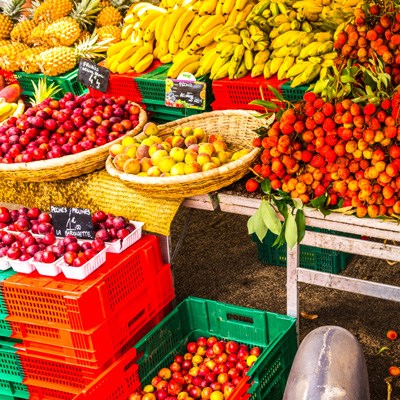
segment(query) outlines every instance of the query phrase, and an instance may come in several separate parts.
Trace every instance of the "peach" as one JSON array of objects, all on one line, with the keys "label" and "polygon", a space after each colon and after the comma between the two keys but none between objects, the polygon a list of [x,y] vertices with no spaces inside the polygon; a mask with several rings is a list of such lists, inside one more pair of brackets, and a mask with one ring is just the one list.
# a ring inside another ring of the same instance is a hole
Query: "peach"
[{"label": "peach", "polygon": [[185,163],[190,163],[188,162],[196,161],[197,159],[198,154],[196,152],[192,151],[187,151],[185,155],[185,160],[184,158]]},{"label": "peach", "polygon": [[186,147],[190,147],[192,145],[197,144],[197,138],[193,135],[188,135],[190,136],[186,136],[184,142]]},{"label": "peach", "polygon": [[208,162],[202,165],[202,171],[207,171],[213,169],[218,168],[218,167],[215,163],[211,162]]},{"label": "peach", "polygon": [[117,156],[119,154],[123,153],[123,152],[125,148],[122,144],[114,144],[110,146],[109,150],[109,154],[113,157]]},{"label": "peach", "polygon": [[137,148],[136,157],[139,159],[145,158],[149,158],[150,157],[149,153],[149,149],[150,147],[146,145],[142,144]]},{"label": "peach", "polygon": [[146,172],[146,176],[147,174],[147,170],[148,172],[149,168],[153,166],[151,159],[152,158],[146,157],[144,157],[140,159],[141,171],[142,172]]},{"label": "peach", "polygon": [[141,142],[142,145],[147,145],[149,147],[155,143],[151,137],[147,137],[149,138],[146,138],[143,140]]},{"label": "peach", "polygon": [[207,163],[211,162],[211,156],[209,154],[203,153],[199,153],[197,156],[196,161],[202,166]]},{"label": "peach", "polygon": [[216,152],[223,151],[227,150],[227,144],[222,140],[217,140],[213,142],[214,147]]},{"label": "peach", "polygon": [[185,174],[189,174],[194,173],[201,172],[202,168],[199,163],[198,163],[195,161],[191,161],[187,163],[186,162],[184,168]]},{"label": "peach", "polygon": [[129,158],[131,159],[126,160],[124,164],[123,169],[124,173],[131,174],[135,174],[135,175],[139,173],[141,169],[141,165],[139,160],[137,159]]},{"label": "peach", "polygon": [[243,149],[238,151],[237,151],[233,153],[231,157],[231,161],[234,161],[242,157],[250,152],[250,149]]},{"label": "peach", "polygon": [[223,141],[223,137],[221,135],[217,134],[212,134],[208,136],[208,143],[213,143],[218,140],[219,140]]},{"label": "peach", "polygon": [[199,146],[199,150],[198,148],[199,153],[205,153],[211,155],[209,156],[213,156],[215,152],[215,150],[214,146],[210,143],[201,143]]},{"label": "peach", "polygon": [[173,165],[170,171],[170,175],[173,176],[184,175],[185,173],[185,163],[183,162],[178,162],[174,165]]},{"label": "peach", "polygon": [[211,161],[217,165],[219,167],[221,164],[221,162],[219,158],[217,157],[211,157]]},{"label": "peach", "polygon": [[156,143],[152,144],[149,148],[149,155],[151,158],[153,154],[158,150],[164,150],[163,146],[162,145],[158,143]]},{"label": "peach", "polygon": [[183,148],[185,144],[184,139],[182,136],[176,136],[174,137],[173,137],[171,145],[173,147],[179,147]]},{"label": "peach", "polygon": [[147,175],[150,176],[156,177],[160,176],[162,172],[161,171],[159,167],[154,165],[155,166],[150,167],[147,172]]},{"label": "peach", "polygon": [[192,134],[196,137],[198,141],[200,141],[204,138],[205,134],[205,132],[202,128],[198,127],[195,127],[197,128],[194,128]]},{"label": "peach", "polygon": [[173,147],[169,153],[169,154],[176,162],[180,162],[184,161],[186,155],[184,149],[179,147]]},{"label": "peach", "polygon": [[176,162],[172,157],[167,155],[161,158],[158,164],[158,166],[162,173],[169,173],[172,167],[172,166],[176,164]]},{"label": "peach", "polygon": [[193,132],[192,128],[190,127],[183,127],[182,130],[182,136],[185,138],[189,137],[187,136],[192,136]]},{"label": "peach", "polygon": [[218,157],[222,164],[229,162],[230,158],[230,156],[228,152],[224,151],[219,151],[221,152],[217,152],[216,156]]},{"label": "peach", "polygon": [[166,150],[162,149],[163,150],[157,150],[151,155],[151,159],[152,163],[154,166],[158,166],[158,165],[160,161],[163,157],[168,156],[168,152]]},{"label": "peach", "polygon": [[144,126],[143,128],[143,132],[148,136],[157,135],[159,132],[158,126],[153,122],[147,122]]},{"label": "peach", "polygon": [[117,170],[122,171],[124,170],[124,163],[131,158],[128,155],[124,154],[117,154],[112,161],[114,166]]},{"label": "peach", "polygon": [[139,144],[137,143],[135,143],[128,146],[124,149],[124,154],[128,155],[131,158],[135,158],[136,156],[137,150],[139,146]]},{"label": "peach", "polygon": [[183,128],[182,127],[178,127],[174,129],[173,135],[176,136],[182,136],[182,132]]},{"label": "peach", "polygon": [[136,140],[131,136],[126,136],[122,138],[121,145],[125,147],[126,147],[135,143],[136,143]]},{"label": "peach", "polygon": [[162,147],[168,152],[170,152],[172,148],[171,144],[166,141],[163,141],[161,144]]}]

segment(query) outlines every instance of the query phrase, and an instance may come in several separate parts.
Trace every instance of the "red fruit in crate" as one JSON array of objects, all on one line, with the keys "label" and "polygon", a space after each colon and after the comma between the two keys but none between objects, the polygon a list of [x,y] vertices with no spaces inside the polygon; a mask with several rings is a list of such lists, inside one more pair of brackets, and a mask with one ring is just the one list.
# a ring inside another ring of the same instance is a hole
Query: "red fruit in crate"
[{"label": "red fruit in crate", "polygon": [[23,253],[19,258],[20,261],[27,261],[32,258],[32,255],[31,255],[27,253]]},{"label": "red fruit in crate", "polygon": [[156,385],[156,389],[159,390],[163,390],[167,391],[168,385],[168,384],[167,380],[163,380],[161,377],[161,379]]},{"label": "red fruit in crate", "polygon": [[182,367],[181,364],[175,361],[174,362],[170,364],[169,368],[172,372],[176,372],[181,371]]},{"label": "red fruit in crate", "polygon": [[201,393],[202,389],[200,387],[196,386],[192,386],[188,391],[190,397],[192,397],[194,399],[200,398],[201,397]]},{"label": "red fruit in crate", "polygon": [[27,248],[32,245],[36,244],[36,239],[32,236],[28,236],[24,238],[22,242],[23,247]]},{"label": "red fruit in crate", "polygon": [[41,212],[37,217],[38,222],[41,223],[51,223],[52,219],[50,214],[45,212]]},{"label": "red fruit in crate", "polygon": [[210,382],[215,382],[217,377],[217,374],[213,372],[208,372],[210,373],[206,374],[204,378],[207,382],[212,383]]},{"label": "red fruit in crate", "polygon": [[84,250],[92,249],[93,247],[91,242],[84,242],[79,246],[81,246],[81,250],[86,251]]},{"label": "red fruit in crate", "polygon": [[239,348],[239,343],[235,341],[228,341],[226,344],[225,348],[227,353],[229,354],[233,354],[238,352]]},{"label": "red fruit in crate", "polygon": [[151,385],[155,387],[156,387],[159,382],[162,381],[162,378],[157,375],[158,376],[153,377],[152,382],[151,380]]},{"label": "red fruit in crate", "polygon": [[237,354],[239,359],[242,360],[246,360],[249,354],[249,350],[247,346],[245,345],[240,345],[239,349]]},{"label": "red fruit in crate", "polygon": [[181,355],[176,355],[174,358],[174,362],[181,364],[182,364],[182,363],[184,360],[183,356]]},{"label": "red fruit in crate", "polygon": [[225,344],[220,341],[214,343],[212,347],[214,354],[217,354],[215,355],[222,353],[225,349]]},{"label": "red fruit in crate", "polygon": [[6,223],[11,221],[11,216],[9,210],[5,207],[0,207],[0,222],[4,222]]},{"label": "red fruit in crate", "polygon": [[153,393],[146,393],[142,396],[142,400],[156,400],[156,395]]},{"label": "red fruit in crate", "polygon": [[207,345],[207,338],[203,337],[199,337],[196,342],[197,342],[198,347],[199,346],[206,347]]},{"label": "red fruit in crate", "polygon": [[104,241],[98,238],[96,238],[91,242],[92,246],[93,249],[97,251],[95,252],[99,252],[105,248],[105,244]]},{"label": "red fruit in crate", "polygon": [[20,233],[16,236],[17,241],[24,242],[25,239],[29,237],[32,237],[32,233],[28,231],[24,231]]},{"label": "red fruit in crate", "polygon": [[51,251],[45,250],[42,254],[43,262],[46,263],[52,263],[56,260],[56,256]]},{"label": "red fruit in crate", "polygon": [[2,242],[6,245],[11,245],[16,239],[17,238],[13,235],[9,233],[5,233],[2,238]]},{"label": "red fruit in crate", "polygon": [[236,368],[242,371],[246,368],[247,368],[247,365],[245,360],[241,359],[236,363]]},{"label": "red fruit in crate", "polygon": [[198,346],[197,343],[192,341],[193,342],[188,342],[186,346],[187,351],[192,354],[195,354],[197,350]]},{"label": "red fruit in crate", "polygon": [[31,244],[30,246],[26,247],[26,253],[31,254],[29,255],[33,256],[40,251],[40,248],[38,244]]},{"label": "red fruit in crate", "polygon": [[53,227],[51,223],[45,222],[41,223],[40,222],[37,226],[37,229],[39,234],[47,234],[53,231]]},{"label": "red fruit in crate", "polygon": [[78,254],[76,252],[72,251],[66,251],[64,255],[63,256],[64,262],[69,265],[72,265],[74,260],[78,257]]},{"label": "red fruit in crate", "polygon": [[51,233],[46,233],[42,239],[42,243],[46,244],[47,245],[51,245],[55,243],[56,242],[56,238],[54,234],[55,233],[49,232]]},{"label": "red fruit in crate", "polygon": [[159,370],[158,374],[162,379],[167,380],[171,379],[172,374],[171,370],[165,367]]},{"label": "red fruit in crate", "polygon": [[155,393],[157,400],[165,400],[168,395],[168,391],[166,390],[157,390]]},{"label": "red fruit in crate", "polygon": [[91,259],[99,253],[95,252],[97,251],[93,249],[89,249],[85,250],[83,254],[86,259],[89,260]]},{"label": "red fruit in crate", "polygon": [[107,216],[105,212],[100,210],[96,211],[95,211],[92,216],[92,220],[95,222],[104,222],[107,218]]},{"label": "red fruit in crate", "polygon": [[193,367],[193,364],[191,360],[183,360],[182,365],[182,370],[188,370]]},{"label": "red fruit in crate", "polygon": [[81,255],[78,255],[73,261],[72,266],[76,267],[80,267],[82,266],[88,261],[85,256]]},{"label": "red fruit in crate", "polygon": [[78,253],[81,249],[80,244],[77,242],[71,242],[66,245],[65,246],[65,250],[68,252],[72,251],[73,252]]},{"label": "red fruit in crate", "polygon": [[231,379],[237,377],[241,376],[241,370],[237,369],[239,368],[233,367],[228,370],[228,375],[229,375]]},{"label": "red fruit in crate", "polygon": [[256,346],[250,349],[250,355],[254,355],[258,357],[259,357],[261,353],[261,349],[257,346]]},{"label": "red fruit in crate", "polygon": [[125,228],[128,222],[127,219],[121,216],[118,216],[113,218],[112,223],[113,227],[118,230]]},{"label": "red fruit in crate", "polygon": [[65,246],[69,244],[70,243],[74,243],[74,242],[76,243],[77,242],[77,238],[75,236],[71,235],[69,235],[65,236],[62,240],[62,244]]},{"label": "red fruit in crate", "polygon": [[7,250],[7,257],[13,260],[17,260],[22,254],[21,248],[11,247]]},{"label": "red fruit in crate", "polygon": [[95,234],[95,238],[98,239],[103,240],[101,241],[106,242],[110,240],[111,238],[107,230],[108,229],[99,229]]}]

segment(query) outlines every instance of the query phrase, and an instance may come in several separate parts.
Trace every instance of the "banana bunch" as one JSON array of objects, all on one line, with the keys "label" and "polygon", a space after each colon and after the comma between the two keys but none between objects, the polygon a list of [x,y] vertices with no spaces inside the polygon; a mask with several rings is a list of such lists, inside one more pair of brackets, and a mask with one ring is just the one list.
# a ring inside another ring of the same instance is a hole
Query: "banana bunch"
[{"label": "banana bunch", "polygon": [[25,109],[25,105],[24,100],[20,99],[15,103],[16,102],[11,103],[5,102],[0,103],[0,125],[3,125],[9,118],[14,117],[18,117],[24,113]]}]

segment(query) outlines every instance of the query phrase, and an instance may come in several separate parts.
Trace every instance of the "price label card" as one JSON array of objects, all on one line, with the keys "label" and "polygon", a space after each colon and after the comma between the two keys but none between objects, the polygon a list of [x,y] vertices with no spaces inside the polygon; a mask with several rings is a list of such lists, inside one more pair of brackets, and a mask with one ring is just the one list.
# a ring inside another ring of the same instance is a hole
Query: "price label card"
[{"label": "price label card", "polygon": [[206,106],[206,83],[197,81],[190,79],[185,79],[185,77],[178,77],[178,79],[166,79],[166,88],[165,105],[170,107],[189,108],[204,110]]},{"label": "price label card", "polygon": [[94,62],[90,60],[86,59],[81,59],[79,63],[78,74],[78,80],[87,86],[105,93],[108,87],[110,72],[107,68],[102,67],[98,65]]},{"label": "price label card", "polygon": [[74,208],[51,206],[50,210],[55,233],[56,236],[61,236],[72,235],[82,239],[94,239],[94,232],[91,213],[90,209]]}]

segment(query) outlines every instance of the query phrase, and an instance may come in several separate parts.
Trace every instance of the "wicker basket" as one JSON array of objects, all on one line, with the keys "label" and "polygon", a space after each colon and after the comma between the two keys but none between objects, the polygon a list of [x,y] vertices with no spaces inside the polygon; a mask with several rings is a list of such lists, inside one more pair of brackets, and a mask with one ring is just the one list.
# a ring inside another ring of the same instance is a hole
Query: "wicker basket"
[{"label": "wicker basket", "polygon": [[[80,153],[68,155],[58,158],[40,161],[36,161],[27,163],[18,163],[10,164],[0,163],[0,178],[29,182],[38,182],[60,180],[76,177],[104,168],[104,164],[109,152],[109,148],[114,144],[120,142],[123,138],[119,138],[106,144]],[[134,136],[141,132],[147,120],[147,114],[145,110],[140,107],[139,124],[125,135]]]},{"label": "wicker basket", "polygon": [[[161,198],[181,198],[208,193],[229,185],[244,176],[248,171],[249,166],[253,163],[259,152],[259,148],[253,148],[251,152],[237,160],[208,171],[179,176],[161,177],[147,177],[124,173],[114,168],[111,157],[107,158],[106,169],[109,174],[122,180],[125,185],[144,195]],[[207,134],[217,133],[221,134],[228,145],[229,149],[234,151],[252,147],[251,141],[257,135],[253,130],[268,123],[265,119],[254,117],[255,113],[242,110],[227,110],[204,113],[180,119],[163,125],[159,125],[161,138],[173,134],[175,128],[179,126],[202,127]]]}]

